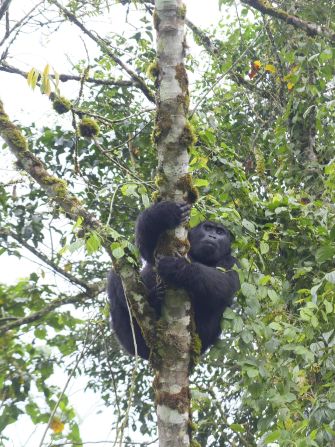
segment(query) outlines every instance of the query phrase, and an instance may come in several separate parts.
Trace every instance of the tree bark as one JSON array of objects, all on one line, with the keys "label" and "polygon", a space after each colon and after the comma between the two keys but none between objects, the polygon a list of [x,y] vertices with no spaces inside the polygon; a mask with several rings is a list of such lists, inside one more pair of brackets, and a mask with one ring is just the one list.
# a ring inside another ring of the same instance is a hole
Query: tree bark
[{"label": "tree bark", "polygon": [[[192,129],[187,119],[189,97],[187,74],[183,63],[185,46],[184,35],[185,6],[181,0],[156,0],[154,15],[154,23],[157,33],[157,60],[151,70],[156,79],[157,95],[156,99],[157,111],[154,138],[157,145],[158,159],[158,170],[157,183],[160,189],[159,194],[163,200],[173,200],[179,202],[187,200],[191,189],[191,180],[188,171],[188,149],[193,143]],[[157,324],[157,341],[154,349],[153,362],[156,373],[154,384],[157,409],[157,415],[160,447],[185,447],[190,445],[189,425],[190,413],[189,378],[191,342],[191,305],[185,291],[168,289],[165,297],[162,317]],[[185,228],[181,226],[174,231],[168,244],[161,244],[157,251],[166,255],[184,255],[187,250],[187,233]]]}]

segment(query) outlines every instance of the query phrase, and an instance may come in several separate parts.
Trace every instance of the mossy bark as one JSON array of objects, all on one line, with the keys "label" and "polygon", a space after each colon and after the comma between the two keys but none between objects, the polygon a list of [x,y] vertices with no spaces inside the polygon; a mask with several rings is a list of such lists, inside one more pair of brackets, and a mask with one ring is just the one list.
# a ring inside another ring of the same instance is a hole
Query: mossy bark
[{"label": "mossy bark", "polygon": [[[158,160],[157,186],[159,187],[159,195],[163,200],[184,201],[191,201],[189,190],[193,190],[191,179],[187,182],[183,181],[187,176],[189,158],[188,149],[194,142],[192,130],[187,118],[189,99],[187,74],[183,63],[185,43],[184,38],[184,24],[186,8],[181,0],[155,0],[154,22],[157,33],[157,58],[155,70],[157,93],[156,98],[157,110],[154,140],[157,146]],[[160,447],[190,447],[189,423],[190,411],[189,375],[191,360],[191,304],[184,290],[169,289],[165,296],[161,321],[157,323],[156,340],[153,356],[153,365],[156,371],[154,386],[155,393]],[[167,234],[157,247],[158,253],[164,255],[178,253],[182,255],[187,251],[187,230],[181,225],[174,231]]]}]

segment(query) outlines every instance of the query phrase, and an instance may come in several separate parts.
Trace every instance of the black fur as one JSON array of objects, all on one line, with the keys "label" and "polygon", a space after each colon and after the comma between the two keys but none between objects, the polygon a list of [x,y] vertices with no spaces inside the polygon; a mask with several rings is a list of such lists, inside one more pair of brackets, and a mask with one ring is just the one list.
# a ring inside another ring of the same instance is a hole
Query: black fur
[{"label": "black fur", "polygon": [[[160,317],[161,302],[164,297],[165,283],[185,289],[189,294],[194,309],[196,328],[202,343],[202,352],[215,343],[220,333],[220,322],[223,311],[232,304],[233,298],[240,286],[238,275],[232,268],[237,261],[231,254],[231,235],[225,227],[217,223],[206,221],[189,231],[190,250],[189,254],[190,262],[186,258],[168,256],[162,257],[157,262],[157,275],[153,270],[155,248],[160,235],[166,230],[174,228],[189,218],[190,205],[184,203],[178,204],[173,202],[165,201],[156,204],[147,209],[139,216],[136,227],[136,241],[142,257],[147,263],[141,273],[142,279],[148,291],[148,301],[156,311],[157,317]],[[113,271],[109,274],[108,291],[113,328],[121,344],[133,356],[135,352],[128,310],[121,281],[118,275]],[[146,360],[149,356],[149,350],[144,340],[137,322],[133,319],[138,354]],[[219,270],[215,267],[221,267],[228,271]]]}]

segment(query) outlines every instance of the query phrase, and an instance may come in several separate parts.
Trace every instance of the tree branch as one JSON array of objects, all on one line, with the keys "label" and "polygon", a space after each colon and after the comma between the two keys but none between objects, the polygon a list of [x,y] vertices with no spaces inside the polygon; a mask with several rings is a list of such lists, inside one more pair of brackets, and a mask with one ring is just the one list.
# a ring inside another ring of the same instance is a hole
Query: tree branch
[{"label": "tree branch", "polygon": [[12,0],[3,0],[3,1],[0,7],[0,20],[1,20],[3,16],[4,16],[8,9]]},{"label": "tree branch", "polygon": [[38,322],[45,316],[53,310],[59,307],[67,304],[71,304],[89,299],[104,291],[105,287],[96,285],[92,287],[86,292],[74,296],[59,298],[52,301],[39,311],[33,313],[25,317],[19,318],[4,325],[0,326],[0,336],[11,330],[26,324]]},{"label": "tree branch", "polygon": [[143,79],[139,76],[129,67],[121,61],[121,59],[111,52],[106,41],[99,37],[95,35],[90,31],[77,19],[75,15],[65,8],[56,0],[51,0],[51,3],[55,4],[64,14],[69,20],[77,26],[87,35],[118,65],[127,73],[136,84],[136,85],[144,94],[151,102],[155,103],[155,97],[153,92],[148,88]]},{"label": "tree branch", "polygon": [[19,28],[26,23],[34,16],[33,13],[43,2],[43,0],[42,1],[35,5],[33,7],[24,17],[17,22],[15,24],[10,30],[8,25],[8,27],[4,36],[0,43],[0,46],[4,45],[3,44],[14,31]]},{"label": "tree branch", "polygon": [[[103,79],[97,79],[90,77],[85,78],[85,82],[92,83],[96,85],[114,86],[127,87],[134,87],[138,86],[136,82],[132,80],[125,80]],[[28,76],[28,72],[23,71],[15,67],[11,66],[3,61],[0,67],[0,71],[17,74],[22,76],[26,79]],[[59,77],[60,81],[65,82],[73,80],[76,81],[80,81],[82,80],[81,76],[66,74],[60,74]],[[50,78],[55,78],[55,75],[49,74]]]},{"label": "tree branch", "polygon": [[8,229],[0,227],[0,237],[4,237],[9,236],[16,240],[17,242],[28,250],[58,273],[67,279],[72,283],[81,287],[87,292],[90,292],[90,287],[87,283],[80,279],[72,275],[60,267],[54,262],[46,256],[40,252],[34,247],[30,245],[27,241],[23,239],[12,231]]},{"label": "tree branch", "polygon": [[284,21],[289,24],[306,32],[308,35],[313,36],[319,35],[331,41],[331,42],[335,42],[335,34],[332,30],[327,27],[323,25],[319,25],[315,23],[306,21],[294,15],[288,13],[282,9],[273,7],[268,0],[241,0],[241,3],[248,5],[259,11],[263,13]]},{"label": "tree branch", "polygon": [[18,165],[34,178],[34,179],[45,191],[49,197],[53,199],[69,216],[75,220],[81,217],[83,220],[83,226],[91,230],[98,231],[103,240],[103,244],[110,256],[112,257],[110,247],[111,237],[107,230],[102,225],[91,213],[84,209],[80,201],[72,194],[68,190],[66,181],[52,175],[46,168],[44,164],[40,159],[30,152],[27,142],[18,127],[13,124],[4,110],[2,101],[0,99],[0,134],[9,147],[10,151],[14,154],[17,159]]}]

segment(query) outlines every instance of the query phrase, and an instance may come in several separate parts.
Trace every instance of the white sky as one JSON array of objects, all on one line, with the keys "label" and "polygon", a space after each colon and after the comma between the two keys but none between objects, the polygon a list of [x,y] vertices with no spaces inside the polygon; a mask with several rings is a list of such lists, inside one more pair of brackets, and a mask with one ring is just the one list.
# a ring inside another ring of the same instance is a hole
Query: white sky
[{"label": "white sky", "polygon": [[[8,60],[14,65],[26,71],[34,67],[42,70],[48,63],[59,73],[70,73],[68,60],[74,62],[87,56],[79,34],[74,34],[75,30],[72,26],[62,27],[62,32],[52,35],[51,40],[42,35],[26,34],[24,39],[20,39],[19,44],[15,46],[15,53],[11,53],[14,61]],[[55,119],[55,113],[51,110],[49,101],[45,96],[41,95],[38,89],[32,91],[25,80],[19,76],[0,72],[0,96],[4,103],[6,111],[12,119],[28,126],[32,120],[43,126],[53,123]],[[95,395],[90,391],[83,391],[85,384],[85,379],[72,381],[69,389],[72,403],[79,417],[82,440],[87,441],[113,440],[113,434],[110,430],[111,421],[113,417],[112,410],[105,407],[99,396]],[[13,424],[4,432],[11,440],[4,447],[34,447],[38,446],[45,427],[37,429],[29,422],[29,418],[22,418],[17,424]],[[218,7],[218,0],[209,0],[205,2],[196,0],[184,0],[187,5],[187,17],[200,27],[206,27],[217,22],[219,14]],[[35,264],[26,260],[4,255],[0,257],[0,282],[13,283],[19,278],[25,277],[38,268]],[[97,17],[92,19],[92,27],[98,23],[98,29],[112,30],[121,33],[124,27],[124,8],[119,6],[111,8],[111,16],[101,18]],[[19,178],[19,175],[14,173],[10,156],[4,156],[3,151],[0,156],[0,178],[4,179],[5,171],[8,170],[9,178]],[[23,11],[28,11],[37,2],[30,0],[13,0],[11,8],[20,18]],[[60,371],[54,381],[62,388],[67,379],[64,374]],[[72,83],[61,84],[62,94],[71,96]],[[106,447],[112,444],[100,443],[100,447]],[[0,37],[3,29],[0,25]],[[101,414],[97,414],[98,410],[102,410]]]}]

